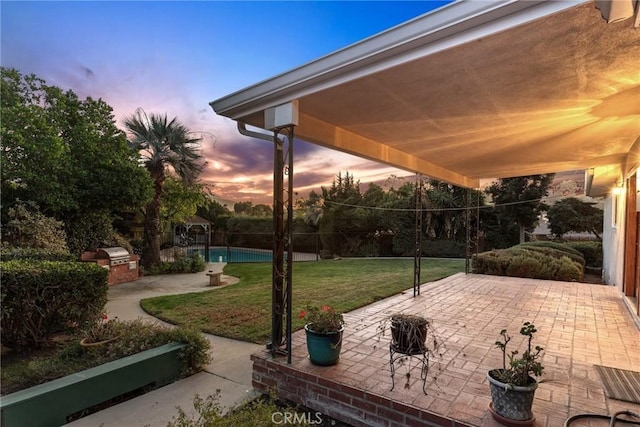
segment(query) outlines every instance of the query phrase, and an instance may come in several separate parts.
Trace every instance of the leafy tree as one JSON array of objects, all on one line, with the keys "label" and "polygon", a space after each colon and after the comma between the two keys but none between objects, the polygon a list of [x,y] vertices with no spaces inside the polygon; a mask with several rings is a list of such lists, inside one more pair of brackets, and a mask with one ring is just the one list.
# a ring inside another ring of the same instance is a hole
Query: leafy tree
[{"label": "leafy tree", "polygon": [[552,233],[561,239],[564,234],[571,231],[578,232],[586,232],[593,233],[599,241],[601,239],[600,234],[603,229],[603,211],[595,206],[595,203],[588,203],[572,197],[560,200],[551,206],[547,214],[550,229]]},{"label": "leafy tree", "polygon": [[356,211],[361,202],[362,198],[359,187],[359,182],[354,181],[354,177],[347,172],[343,178],[340,172],[329,189],[322,187],[322,196],[324,203],[324,216],[323,220],[328,216],[332,215],[340,219],[339,223],[335,224],[334,232],[349,231],[355,230],[361,228],[357,220],[361,218],[361,213]]},{"label": "leafy tree", "polygon": [[323,213],[319,223],[319,229],[324,250],[330,251],[334,254],[348,255],[354,252],[362,241],[362,232],[366,230],[365,226],[367,210],[360,207],[362,197],[359,187],[359,182],[355,181],[353,176],[347,172],[344,177],[339,173],[329,188],[322,187]]},{"label": "leafy tree", "polygon": [[384,208],[386,205],[386,194],[384,190],[381,186],[374,183],[370,183],[366,191],[362,194],[361,203],[364,206],[369,208],[367,212],[366,219],[367,223],[365,227],[369,232],[374,231],[385,231],[386,227],[385,220],[385,211],[377,208]]},{"label": "leafy tree", "polygon": [[68,246],[71,253],[79,256],[84,250],[94,251],[99,247],[121,246],[121,244],[116,244],[116,239],[114,230],[112,225],[113,221],[112,216],[105,212],[88,212],[84,214],[76,216],[67,220],[67,225],[66,229]]},{"label": "leafy tree", "polygon": [[84,216],[105,215],[110,218],[115,211],[133,210],[143,206],[151,195],[151,182],[146,171],[138,164],[135,152],[128,146],[125,135],[116,127],[111,107],[103,101],[90,98],[80,99],[75,93],[52,86],[34,75],[23,76],[17,70],[2,68],[1,101],[0,106],[2,147],[0,152],[2,165],[0,181],[3,199],[2,218],[6,222],[8,210],[20,200],[34,201],[43,214],[64,221],[67,235]]},{"label": "leafy tree", "polygon": [[[399,181],[394,177],[389,179],[384,187],[372,183],[364,193],[360,192],[359,185],[348,172],[345,176],[339,173],[329,188],[322,188],[322,197],[311,191],[308,199],[300,203],[300,207],[305,209],[305,222],[310,225],[318,224],[324,249],[337,254],[363,254],[410,255],[414,254],[416,239],[416,183]],[[440,181],[431,181],[422,187],[422,204],[419,208],[422,216],[422,232],[428,239],[458,242],[458,246],[466,241],[466,204],[467,190]],[[471,219],[475,223],[475,210]],[[472,192],[474,200],[478,193]],[[377,248],[371,245],[376,242]]]},{"label": "leafy tree", "polygon": [[197,214],[211,222],[214,230],[221,230],[226,228],[226,221],[230,218],[231,212],[226,206],[211,198],[207,198],[204,204],[197,209]]},{"label": "leafy tree", "polygon": [[393,253],[399,255],[412,255],[415,250],[416,233],[415,228],[416,191],[415,184],[410,182],[405,182],[397,188],[392,187],[388,190],[385,200],[384,208],[389,209],[384,211],[383,218],[384,227],[392,236]]},{"label": "leafy tree", "polygon": [[[501,178],[486,189],[486,193],[492,196],[495,207],[492,211],[493,218],[485,218],[484,224],[486,228],[487,236],[492,242],[495,247],[508,247],[518,242],[523,243],[525,239],[525,231],[532,231],[538,221],[541,214],[548,209],[547,205],[540,200],[547,195],[548,188],[555,174],[543,174],[509,178]],[[517,229],[517,235],[513,234]]]},{"label": "leafy tree", "polygon": [[319,226],[319,223],[323,215],[323,210],[324,202],[321,195],[312,190],[309,194],[308,200],[298,199],[300,207],[299,208],[303,210],[303,219],[306,224],[317,230]]},{"label": "leafy tree", "polygon": [[253,206],[251,210],[251,216],[266,217],[271,217],[273,214],[273,210],[270,206],[263,204],[258,204],[254,206]]},{"label": "leafy tree", "polygon": [[183,222],[186,218],[194,216],[200,206],[204,206],[208,200],[203,185],[197,182],[187,185],[182,181],[170,175],[164,183],[163,189],[161,211],[161,218],[167,225]]},{"label": "leafy tree", "polygon": [[[426,246],[432,245],[424,240],[457,242],[464,244],[466,237],[467,216],[466,218],[467,190],[447,183],[435,180],[430,180],[422,186],[422,193],[420,211],[422,218],[422,230],[423,241]],[[415,228],[416,212],[416,184],[411,182],[406,182],[396,189],[391,187],[385,197],[384,207],[390,209],[383,214],[385,227],[393,234],[393,242],[394,252],[398,254],[411,255],[415,251],[416,232]],[[470,221],[475,224],[476,211],[472,209]],[[474,206],[478,192],[471,191]],[[479,203],[484,204],[482,197]]]},{"label": "leafy tree", "polygon": [[145,166],[149,173],[153,182],[153,196],[150,202],[146,205],[144,223],[144,247],[141,261],[145,267],[150,268],[160,263],[160,223],[163,189],[167,178],[173,174],[187,186],[194,184],[197,180],[204,166],[198,147],[199,139],[191,137],[190,131],[176,117],[169,121],[166,115],[152,114],[148,116],[140,110],[125,119],[125,124],[131,135],[130,146],[136,151],[140,153]]},{"label": "leafy tree", "polygon": [[[212,199],[208,199],[203,207],[207,213],[205,214],[200,213],[198,214],[208,219],[212,219],[218,216],[231,214],[231,211],[227,208],[227,204],[223,205],[217,201]],[[198,212],[202,212],[199,209]]]},{"label": "leafy tree", "polygon": [[438,180],[430,180],[425,190],[426,196],[426,202],[429,208],[426,214],[425,225],[425,230],[428,237],[434,240],[447,240],[464,241],[466,238],[466,204],[467,190]]},{"label": "leafy tree", "polygon": [[253,207],[253,205],[251,201],[247,201],[243,202],[239,202],[234,204],[234,211],[236,214],[243,215],[250,215]]}]

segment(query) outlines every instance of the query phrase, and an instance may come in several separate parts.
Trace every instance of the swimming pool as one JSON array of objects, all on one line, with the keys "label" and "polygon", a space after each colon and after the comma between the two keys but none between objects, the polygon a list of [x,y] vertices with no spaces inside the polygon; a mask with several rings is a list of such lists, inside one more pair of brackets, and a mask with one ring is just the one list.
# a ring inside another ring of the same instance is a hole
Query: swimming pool
[{"label": "swimming pool", "polygon": [[[210,262],[241,263],[256,262],[272,262],[273,258],[271,250],[235,247],[211,247],[209,250],[209,258]],[[293,261],[314,261],[319,259],[317,255],[309,253],[294,252]],[[188,253],[193,253],[198,252],[204,259],[204,248],[198,249],[190,249]],[[285,252],[285,261],[287,256]]]},{"label": "swimming pool", "polygon": [[[255,249],[251,248],[227,247],[213,247],[209,249],[209,258],[210,262],[225,262],[229,263],[258,262],[272,262],[272,251],[268,250]],[[204,259],[204,249],[191,249],[190,253],[198,252]]]}]

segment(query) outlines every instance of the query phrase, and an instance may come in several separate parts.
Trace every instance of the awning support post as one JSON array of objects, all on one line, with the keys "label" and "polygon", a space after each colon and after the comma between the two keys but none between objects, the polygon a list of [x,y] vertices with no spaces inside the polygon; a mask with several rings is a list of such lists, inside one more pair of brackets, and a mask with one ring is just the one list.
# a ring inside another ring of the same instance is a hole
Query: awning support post
[{"label": "awning support post", "polygon": [[420,295],[421,275],[421,257],[422,235],[422,200],[423,184],[422,177],[417,177],[416,181],[415,198],[415,245],[414,268],[414,280],[413,293],[414,297]]},{"label": "awning support post", "polygon": [[[272,291],[272,327],[270,349],[273,357],[278,353],[287,355],[287,363],[291,363],[292,306],[292,269],[293,255],[292,240],[293,218],[293,140],[294,134],[293,125],[275,129],[273,134],[274,152],[274,196],[273,234]],[[285,335],[284,339],[285,349],[282,349],[283,343],[283,318],[286,314]],[[278,138],[281,132],[286,138]],[[288,182],[285,190],[285,180]]]},{"label": "awning support post", "polygon": [[465,273],[467,274],[472,273],[473,267],[473,254],[478,255],[479,247],[480,221],[480,190],[475,190],[476,195],[475,218],[475,233],[472,233],[472,220],[471,216],[472,204],[471,200],[473,195],[474,190],[470,189],[467,189],[466,202],[466,241],[465,264]]},{"label": "awning support post", "polygon": [[465,222],[466,220],[466,234],[465,257],[465,274],[469,274],[471,269],[471,218],[470,214],[471,208],[471,189],[468,187],[465,199],[466,199]]}]

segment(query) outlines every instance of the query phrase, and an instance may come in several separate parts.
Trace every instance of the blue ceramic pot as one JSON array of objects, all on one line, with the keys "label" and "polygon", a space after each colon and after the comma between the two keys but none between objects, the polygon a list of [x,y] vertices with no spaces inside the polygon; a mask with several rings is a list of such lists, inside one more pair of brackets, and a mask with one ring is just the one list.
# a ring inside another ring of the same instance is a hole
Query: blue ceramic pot
[{"label": "blue ceramic pot", "polygon": [[344,328],[343,326],[339,331],[326,333],[318,333],[312,330],[312,324],[305,325],[305,329],[307,340],[307,347],[311,363],[322,366],[327,366],[336,364],[338,361],[341,349],[342,339]]}]

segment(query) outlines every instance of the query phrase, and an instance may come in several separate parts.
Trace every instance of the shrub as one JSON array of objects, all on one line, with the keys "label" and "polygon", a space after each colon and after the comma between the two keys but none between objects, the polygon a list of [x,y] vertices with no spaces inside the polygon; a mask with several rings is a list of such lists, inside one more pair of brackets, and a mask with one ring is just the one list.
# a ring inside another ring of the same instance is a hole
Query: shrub
[{"label": "shrub", "polygon": [[170,266],[170,273],[193,273],[197,272],[204,271],[205,267],[205,263],[201,256],[197,251],[188,255],[177,258]]},{"label": "shrub", "polygon": [[134,254],[134,248],[130,242],[123,236],[120,234],[114,231],[111,241],[107,241],[108,245],[107,247],[118,246],[123,248],[127,250],[130,254]]},{"label": "shrub", "polygon": [[140,239],[133,239],[135,240],[130,240],[129,243],[132,248],[132,253],[136,255],[141,256],[143,252],[144,246],[144,240]]},{"label": "shrub", "polygon": [[197,330],[185,328],[173,328],[159,325],[152,322],[146,322],[140,319],[132,321],[119,321],[115,319],[120,330],[119,338],[108,345],[96,348],[99,353],[95,355],[100,363],[125,357],[136,353],[172,342],[178,342],[187,344],[186,348],[181,352],[181,358],[183,362],[182,375],[189,375],[199,371],[211,360],[208,352],[210,345],[208,340]]},{"label": "shrub", "polygon": [[602,242],[592,241],[575,241],[566,243],[570,247],[580,252],[584,258],[586,266],[598,268],[602,268],[603,257],[602,246]]},{"label": "shrub", "polygon": [[585,265],[585,261],[583,257],[580,253],[577,254],[573,251],[567,251],[543,245],[531,245],[528,243],[515,246],[510,249],[516,250],[525,249],[529,251],[534,251],[558,259],[564,256],[569,257],[573,261],[580,265],[583,270]]},{"label": "shrub", "polygon": [[48,341],[53,334],[95,318],[102,312],[107,300],[107,270],[91,263],[18,260],[0,262],[0,269],[2,273],[2,285],[0,292],[1,327],[2,331],[1,339],[2,345],[19,350],[40,346]]},{"label": "shrub", "polygon": [[534,257],[521,254],[510,258],[509,263],[506,269],[505,274],[512,277],[534,278],[539,277],[542,265],[541,261]]},{"label": "shrub", "polygon": [[551,241],[534,241],[523,243],[516,246],[525,247],[543,247],[555,249],[564,252],[578,256],[582,256],[581,252],[564,243],[557,242]]},{"label": "shrub", "polygon": [[512,248],[481,253],[474,257],[473,272],[480,274],[489,274],[516,277],[521,277],[550,280],[577,281],[582,280],[583,272],[583,264],[564,253],[551,248],[516,246]]},{"label": "shrub", "polygon": [[114,232],[110,215],[105,213],[88,213],[85,215],[67,219],[66,226],[67,242],[70,252],[77,256],[86,251],[95,251],[98,247],[113,246],[109,244],[105,244],[113,241]]},{"label": "shrub", "polygon": [[227,239],[227,244],[231,246],[256,248],[263,249],[271,249],[273,246],[273,220],[270,218],[241,216],[236,216],[228,219],[226,225],[227,231],[226,235]]},{"label": "shrub", "polygon": [[56,251],[63,251],[67,250],[66,236],[64,230],[64,224],[61,222],[46,216],[39,211],[39,207],[35,203],[18,201],[13,207],[8,209],[9,220],[3,230],[4,238],[10,245],[15,246],[37,248]]},{"label": "shrub", "polygon": [[264,395],[233,408],[224,415],[224,409],[220,403],[220,390],[216,390],[215,394],[203,398],[196,394],[193,400],[193,406],[196,414],[190,415],[180,407],[176,407],[177,413],[167,427],[205,427],[270,426],[281,424],[292,426],[307,426],[311,425],[326,426],[346,427],[346,424],[308,408],[295,405],[289,402],[278,400],[274,394]]},{"label": "shrub", "polygon": [[145,270],[145,275],[172,274],[203,272],[205,268],[205,263],[201,255],[197,252],[186,255],[175,251],[175,261],[171,262],[163,262],[150,269]]},{"label": "shrub", "polygon": [[444,240],[430,240],[423,243],[422,252],[423,256],[430,257],[460,258],[464,258],[466,255],[466,247],[464,242]]},{"label": "shrub", "polygon": [[496,250],[494,251],[486,252],[474,255],[473,262],[473,272],[478,274],[501,275],[506,275],[506,269],[508,265],[509,256],[506,255],[504,250]]},{"label": "shrub", "polygon": [[567,257],[563,257],[560,261],[557,269],[554,275],[555,280],[568,281],[577,281],[581,280],[583,276],[583,272],[571,259]]}]

